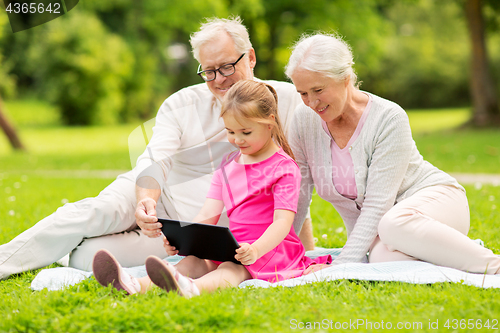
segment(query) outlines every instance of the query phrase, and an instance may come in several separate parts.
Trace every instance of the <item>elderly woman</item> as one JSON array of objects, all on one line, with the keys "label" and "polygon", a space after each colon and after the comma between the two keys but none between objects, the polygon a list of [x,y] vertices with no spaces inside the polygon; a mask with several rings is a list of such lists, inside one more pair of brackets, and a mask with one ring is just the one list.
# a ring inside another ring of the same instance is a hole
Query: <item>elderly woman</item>
[{"label": "elderly woman", "polygon": [[395,103],[358,89],[356,75],[352,67],[354,63],[350,47],[340,38],[329,35],[319,34],[303,38],[295,46],[286,69],[287,76],[291,78],[304,103],[296,108],[291,145],[302,173],[301,194],[298,211],[294,222],[297,230],[303,222],[314,187],[321,197],[331,203],[340,214],[346,226],[348,237],[346,243],[334,264],[353,262],[380,262],[410,260],[419,260],[471,272],[493,274],[500,274],[500,257],[467,237],[470,219],[468,204],[464,188],[452,177],[424,160],[413,141],[407,115],[403,109]]}]

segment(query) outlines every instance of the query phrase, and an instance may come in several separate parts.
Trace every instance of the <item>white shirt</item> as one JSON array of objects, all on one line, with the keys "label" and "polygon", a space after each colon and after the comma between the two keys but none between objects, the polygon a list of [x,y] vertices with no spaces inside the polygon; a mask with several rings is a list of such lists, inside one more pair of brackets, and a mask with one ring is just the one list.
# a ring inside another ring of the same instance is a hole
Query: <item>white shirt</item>
[{"label": "white shirt", "polygon": [[[166,214],[171,218],[187,221],[191,221],[201,209],[208,191],[213,173],[219,165],[223,155],[236,149],[227,140],[226,131],[223,121],[220,117],[221,104],[210,91],[205,83],[185,88],[173,94],[165,100],[159,110],[151,139],[144,152],[137,160],[137,164],[134,170],[137,178],[144,176],[151,176],[159,183],[162,190],[161,200],[166,208]],[[294,110],[301,102],[300,96],[293,85],[289,83],[276,81],[263,81],[274,87],[278,95],[278,112],[286,134],[288,133]],[[224,213],[218,224],[228,225],[227,217]]]}]

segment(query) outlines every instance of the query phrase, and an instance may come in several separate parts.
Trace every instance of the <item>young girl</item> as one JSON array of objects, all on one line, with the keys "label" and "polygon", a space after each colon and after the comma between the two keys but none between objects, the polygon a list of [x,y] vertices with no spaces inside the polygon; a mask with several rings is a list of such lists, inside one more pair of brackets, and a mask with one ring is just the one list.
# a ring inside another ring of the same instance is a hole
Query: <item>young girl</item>
[{"label": "young girl", "polygon": [[[305,250],[294,230],[292,224],[296,210],[300,186],[300,172],[281,127],[277,111],[277,96],[275,90],[267,84],[250,80],[237,82],[224,97],[221,113],[227,132],[228,140],[239,150],[226,156],[215,173],[204,205],[193,221],[208,224],[216,224],[225,205],[230,222],[229,227],[240,245],[235,257],[242,265],[229,262],[220,263],[191,256],[186,257],[175,266],[153,255],[146,260],[147,277],[136,279],[125,273],[114,257],[104,249],[95,254],[93,265],[94,275],[98,282],[105,286],[112,283],[115,288],[125,290],[130,294],[147,291],[154,284],[168,291],[174,290],[187,297],[200,294],[202,290],[207,291],[239,285],[243,281],[253,278],[275,282],[290,278],[301,276],[310,265],[331,263],[331,256],[324,256],[313,260],[305,256]],[[164,237],[164,245],[168,255],[176,255],[176,250]]]}]

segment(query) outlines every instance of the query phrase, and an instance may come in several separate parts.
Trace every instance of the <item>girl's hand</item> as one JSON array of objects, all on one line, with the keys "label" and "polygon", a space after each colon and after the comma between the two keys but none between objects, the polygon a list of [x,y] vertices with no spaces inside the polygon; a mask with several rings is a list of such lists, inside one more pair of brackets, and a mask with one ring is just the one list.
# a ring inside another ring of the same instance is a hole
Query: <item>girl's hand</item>
[{"label": "girl's hand", "polygon": [[253,245],[246,243],[241,243],[240,246],[236,251],[235,259],[239,261],[244,265],[250,265],[256,262],[256,261],[259,257],[258,256],[257,250]]},{"label": "girl's hand", "polygon": [[166,237],[164,235],[163,239],[164,243],[164,247],[168,255],[171,256],[176,255],[178,252],[175,247],[170,245]]}]

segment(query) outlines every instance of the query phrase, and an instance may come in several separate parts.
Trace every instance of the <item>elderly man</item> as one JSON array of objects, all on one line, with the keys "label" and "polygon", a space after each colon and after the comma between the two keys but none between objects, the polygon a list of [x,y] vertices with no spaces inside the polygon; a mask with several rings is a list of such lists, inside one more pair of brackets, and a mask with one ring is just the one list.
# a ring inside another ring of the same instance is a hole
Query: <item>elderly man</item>
[{"label": "elderly man", "polygon": [[[158,111],[152,137],[144,152],[138,159],[136,167],[131,171],[121,175],[96,197],[65,205],[8,243],[0,246],[0,279],[4,279],[13,274],[51,264],[71,251],[69,266],[90,271],[93,254],[101,248],[109,249],[124,266],[142,265],[149,254],[166,257],[157,216],[190,221],[199,211],[209,187],[212,174],[224,154],[234,149],[227,141],[224,125],[219,116],[222,98],[230,87],[239,80],[253,78],[253,69],[256,64],[256,57],[246,30],[239,18],[229,19],[213,19],[202,25],[199,31],[192,35],[191,40],[194,56],[201,63],[197,73],[207,83],[186,87],[167,98]],[[276,90],[279,97],[279,112],[286,129],[290,128],[291,115],[296,106],[302,102],[293,85],[284,82],[268,81]],[[311,248],[312,233],[306,228],[309,232],[305,237],[303,232],[300,238],[307,239],[306,248]],[[219,224],[228,224],[227,216],[223,215]]]}]

